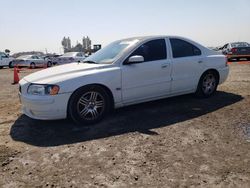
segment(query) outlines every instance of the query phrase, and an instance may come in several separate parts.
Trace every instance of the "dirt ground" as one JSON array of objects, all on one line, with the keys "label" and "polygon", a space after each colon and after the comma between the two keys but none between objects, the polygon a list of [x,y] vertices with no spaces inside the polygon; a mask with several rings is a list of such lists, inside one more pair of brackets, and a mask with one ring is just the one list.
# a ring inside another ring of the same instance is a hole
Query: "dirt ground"
[{"label": "dirt ground", "polygon": [[[0,187],[234,187],[250,187],[250,65],[243,65],[231,64],[230,69],[230,75],[227,81],[218,88],[218,92],[213,97],[206,99],[198,99],[191,95],[181,96],[132,106],[117,110],[102,122],[94,126],[87,128],[78,127],[68,120],[54,121],[41,121],[33,120],[21,114],[18,96],[18,85],[11,85],[13,78],[13,70],[7,69],[0,69]],[[32,70],[25,70],[21,75],[29,74]]]}]

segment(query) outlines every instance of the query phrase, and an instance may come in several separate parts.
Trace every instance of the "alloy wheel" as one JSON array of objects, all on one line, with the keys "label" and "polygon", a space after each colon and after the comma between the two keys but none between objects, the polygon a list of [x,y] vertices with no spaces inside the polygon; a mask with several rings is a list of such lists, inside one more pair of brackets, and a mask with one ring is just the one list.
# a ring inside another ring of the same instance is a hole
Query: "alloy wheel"
[{"label": "alloy wheel", "polygon": [[214,92],[214,91],[216,87],[216,79],[214,75],[215,74],[213,74],[210,73],[206,75],[203,80],[202,85],[202,89],[204,93],[208,95]]},{"label": "alloy wheel", "polygon": [[94,120],[96,119],[103,113],[105,105],[104,98],[101,93],[100,93],[96,91],[89,91],[91,92],[84,93],[79,99],[77,103],[77,111],[81,118],[87,120]]}]

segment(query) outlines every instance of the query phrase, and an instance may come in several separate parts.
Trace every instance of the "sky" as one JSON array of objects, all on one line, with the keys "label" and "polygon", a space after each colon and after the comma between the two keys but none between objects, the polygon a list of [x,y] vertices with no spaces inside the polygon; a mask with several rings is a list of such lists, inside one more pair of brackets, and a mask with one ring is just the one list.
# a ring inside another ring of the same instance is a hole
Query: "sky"
[{"label": "sky", "polygon": [[72,45],[82,41],[82,36],[89,36],[93,44],[101,44],[104,46],[113,41],[124,38],[137,36],[154,35],[175,35],[187,37],[206,46],[221,46],[227,42],[242,41],[250,42],[250,0],[98,0],[92,1],[88,0],[0,0],[0,51],[8,49],[13,53],[24,51],[40,51],[45,52],[45,48],[49,53],[62,53],[61,39],[65,36],[71,38]]}]

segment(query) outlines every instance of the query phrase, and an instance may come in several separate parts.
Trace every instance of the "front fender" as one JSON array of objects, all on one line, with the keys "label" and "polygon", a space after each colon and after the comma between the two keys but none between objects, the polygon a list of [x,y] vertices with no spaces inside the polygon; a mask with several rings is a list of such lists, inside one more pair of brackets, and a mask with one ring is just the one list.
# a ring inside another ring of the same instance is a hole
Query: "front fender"
[{"label": "front fender", "polygon": [[120,103],[122,98],[121,89],[121,73],[120,68],[116,67],[114,68],[113,68],[102,70],[99,71],[91,74],[80,76],[76,76],[76,77],[65,80],[58,84],[60,87],[60,93],[72,93],[79,88],[84,86],[86,85],[97,84],[106,86],[111,92],[113,96],[114,100],[114,103]]}]

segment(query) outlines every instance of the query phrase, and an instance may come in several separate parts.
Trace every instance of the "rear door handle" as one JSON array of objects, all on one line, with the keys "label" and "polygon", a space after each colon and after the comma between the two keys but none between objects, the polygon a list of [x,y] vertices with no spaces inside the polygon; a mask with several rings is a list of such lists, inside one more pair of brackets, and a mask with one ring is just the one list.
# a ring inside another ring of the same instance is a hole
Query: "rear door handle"
[{"label": "rear door handle", "polygon": [[199,60],[198,63],[203,63],[203,61],[201,60]]}]

